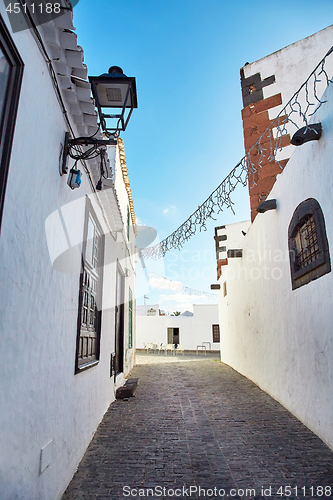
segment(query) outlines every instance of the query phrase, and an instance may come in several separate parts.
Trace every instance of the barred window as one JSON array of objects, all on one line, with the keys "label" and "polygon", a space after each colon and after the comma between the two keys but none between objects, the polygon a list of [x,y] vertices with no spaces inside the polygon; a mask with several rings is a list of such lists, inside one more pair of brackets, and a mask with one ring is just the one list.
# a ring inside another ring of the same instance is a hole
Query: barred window
[{"label": "barred window", "polygon": [[78,334],[76,364],[76,373],[96,363],[99,358],[99,351],[101,320],[101,311],[100,311],[102,276],[103,246],[102,231],[92,210],[90,202],[88,200],[84,235],[84,239],[82,263],[82,270],[80,284],[79,311],[78,318]]},{"label": "barred window", "polygon": [[314,280],[331,271],[328,241],[326,236],[325,221],[320,205],[315,199],[311,198],[301,203],[296,209],[291,220],[288,233],[292,288],[295,289]]},{"label": "barred window", "polygon": [[212,325],[213,343],[217,343],[220,342],[220,329],[219,324],[214,324]]},{"label": "barred window", "polygon": [[315,224],[314,215],[306,215],[300,222],[300,224],[294,238],[296,251],[296,266],[300,269],[304,268],[319,258],[320,254]]}]

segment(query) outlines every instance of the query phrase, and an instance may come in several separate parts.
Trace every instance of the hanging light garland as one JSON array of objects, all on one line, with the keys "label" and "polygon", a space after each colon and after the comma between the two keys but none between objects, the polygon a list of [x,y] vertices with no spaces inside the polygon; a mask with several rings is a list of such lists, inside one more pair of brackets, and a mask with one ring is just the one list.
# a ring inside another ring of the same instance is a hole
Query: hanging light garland
[{"label": "hanging light garland", "polygon": [[217,301],[217,294],[206,292],[201,291],[190,288],[183,285],[179,282],[170,280],[155,273],[150,272],[152,273],[148,273],[149,279],[148,284],[154,289],[154,279],[158,280],[159,288],[167,289],[179,292],[183,294],[200,297],[205,299],[206,301],[216,303]]},{"label": "hanging light garland", "polygon": [[[152,258],[156,260],[162,257],[169,251],[173,249],[180,250],[189,239],[196,234],[197,230],[207,230],[206,223],[207,219],[215,219],[213,214],[218,214],[225,209],[229,209],[235,213],[231,196],[238,185],[246,186],[248,182],[251,183],[250,188],[256,185],[255,178],[257,167],[261,168],[264,161],[276,161],[282,170],[283,166],[277,159],[277,153],[282,150],[282,138],[290,133],[287,129],[287,122],[297,129],[301,128],[296,122],[296,117],[300,118],[303,127],[311,128],[308,119],[325,103],[318,95],[318,84],[324,80],[327,86],[333,83],[332,79],[329,78],[326,67],[326,61],[333,51],[333,46],[331,48],[306,80],[283,108],[278,115],[270,124],[257,141],[206,200],[188,217],[185,222],[172,233],[158,244],[141,250],[142,258]],[[259,161],[254,162],[254,156],[258,157],[259,153]],[[275,128],[275,138],[272,132]]]}]

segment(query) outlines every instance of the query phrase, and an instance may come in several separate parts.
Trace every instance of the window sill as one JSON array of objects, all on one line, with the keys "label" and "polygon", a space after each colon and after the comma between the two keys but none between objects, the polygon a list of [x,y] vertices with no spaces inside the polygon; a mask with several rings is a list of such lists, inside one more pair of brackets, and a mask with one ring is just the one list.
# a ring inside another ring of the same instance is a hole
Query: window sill
[{"label": "window sill", "polygon": [[76,367],[75,374],[81,373],[82,372],[90,368],[99,364],[99,360],[93,360],[95,361],[88,362],[85,364],[79,365],[81,366]]},{"label": "window sill", "polygon": [[320,255],[317,259],[301,269],[295,272],[293,276],[294,280],[298,279],[302,276],[307,274],[325,263],[325,259],[326,260],[324,255]]},{"label": "window sill", "polygon": [[331,272],[331,267],[330,262],[325,262],[318,266],[313,269],[308,271],[309,272],[304,273],[297,278],[293,278],[292,281],[292,290],[294,290],[303,286],[317,279],[330,272]]}]

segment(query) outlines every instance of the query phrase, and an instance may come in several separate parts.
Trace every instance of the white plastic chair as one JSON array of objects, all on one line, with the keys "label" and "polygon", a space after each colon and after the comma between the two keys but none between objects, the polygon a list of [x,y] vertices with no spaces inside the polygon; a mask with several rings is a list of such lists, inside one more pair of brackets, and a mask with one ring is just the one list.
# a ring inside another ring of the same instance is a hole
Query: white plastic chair
[{"label": "white plastic chair", "polygon": [[159,344],[158,349],[158,353],[159,355],[161,351],[166,351],[166,347],[162,342],[161,344]]},{"label": "white plastic chair", "polygon": [[145,344],[145,348],[147,352],[147,353],[151,350],[153,350],[153,343],[147,343]]},{"label": "white plastic chair", "polygon": [[182,344],[180,344],[177,346],[176,353],[183,353],[184,355],[184,348]]},{"label": "white plastic chair", "polygon": [[175,351],[175,347],[174,344],[167,344],[165,354],[167,354],[167,353],[170,349],[170,351],[172,355]]}]

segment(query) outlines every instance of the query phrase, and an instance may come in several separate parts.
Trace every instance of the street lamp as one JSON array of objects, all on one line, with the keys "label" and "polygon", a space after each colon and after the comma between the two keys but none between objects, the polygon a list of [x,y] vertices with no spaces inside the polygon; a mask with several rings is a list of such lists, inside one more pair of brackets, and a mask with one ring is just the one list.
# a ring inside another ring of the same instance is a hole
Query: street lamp
[{"label": "street lamp", "polygon": [[[137,103],[136,82],[134,77],[127,77],[119,66],[111,66],[108,72],[98,77],[89,77],[90,82],[95,103],[98,110],[101,125],[103,130],[110,133],[117,133],[126,129],[130,117],[134,108],[138,107]],[[111,128],[107,127],[106,119],[113,119],[117,120],[116,126]],[[116,114],[109,114],[104,112],[104,109],[116,108],[120,111]],[[126,110],[129,110],[126,117]]]},{"label": "street lamp", "polygon": [[[70,138],[70,134],[66,131],[63,152],[63,158],[60,170],[60,175],[66,174],[68,170],[67,166],[68,156],[75,160],[75,166],[71,169],[68,181],[69,186],[74,189],[80,186],[81,182],[80,176],[81,172],[75,168],[77,162],[81,160],[88,160],[95,157],[100,153],[101,159],[101,177],[103,173],[103,160],[106,146],[111,145],[117,145],[117,138],[120,131],[125,131],[132,113],[133,109],[138,107],[137,103],[136,82],[134,77],[127,77],[119,66],[111,66],[108,72],[98,77],[89,77],[91,88],[99,116],[100,124],[106,138],[102,139],[98,139],[93,136],[87,137]],[[104,112],[104,108],[117,108],[120,112],[111,115]],[[106,119],[113,119],[117,120],[115,127],[107,127]],[[96,187],[99,191],[102,188],[101,178]],[[90,147],[88,150],[82,151],[82,146]]]}]

